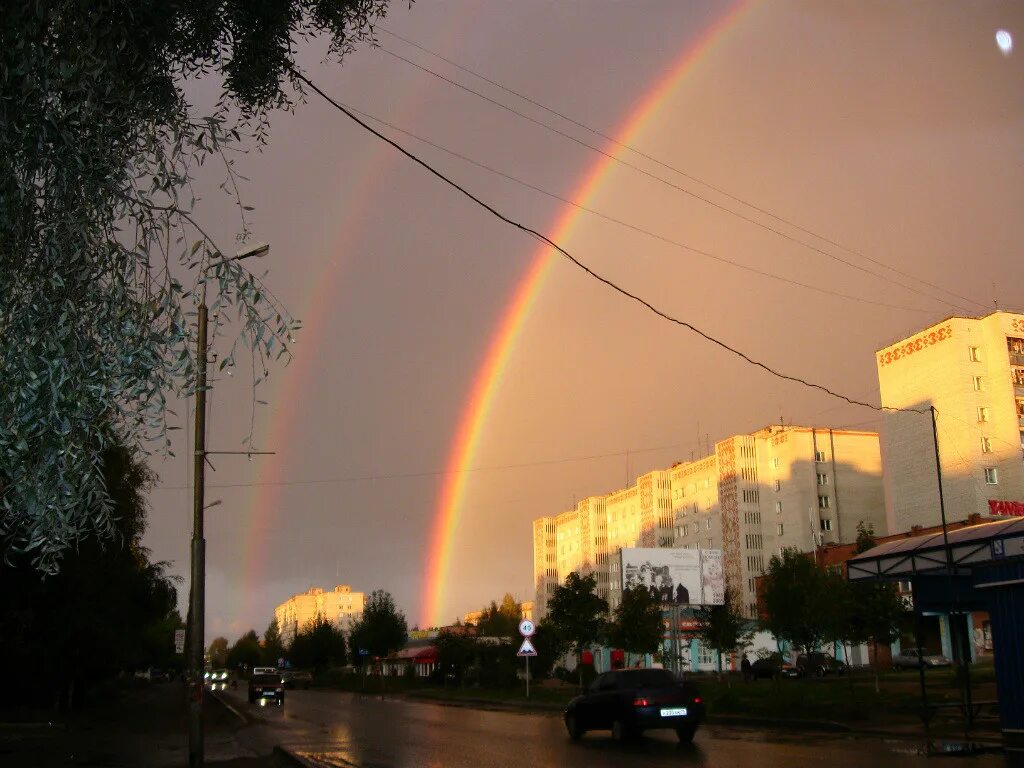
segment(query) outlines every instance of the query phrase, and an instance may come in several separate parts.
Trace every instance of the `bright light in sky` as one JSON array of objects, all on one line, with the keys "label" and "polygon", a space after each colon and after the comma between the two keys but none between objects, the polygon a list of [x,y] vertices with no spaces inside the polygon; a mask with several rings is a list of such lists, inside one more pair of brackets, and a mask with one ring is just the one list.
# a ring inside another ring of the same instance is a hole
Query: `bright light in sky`
[{"label": "bright light in sky", "polygon": [[1013,39],[1011,34],[1005,30],[1000,30],[996,32],[995,39],[998,47],[1004,55],[1008,55],[1012,52],[1013,44]]}]

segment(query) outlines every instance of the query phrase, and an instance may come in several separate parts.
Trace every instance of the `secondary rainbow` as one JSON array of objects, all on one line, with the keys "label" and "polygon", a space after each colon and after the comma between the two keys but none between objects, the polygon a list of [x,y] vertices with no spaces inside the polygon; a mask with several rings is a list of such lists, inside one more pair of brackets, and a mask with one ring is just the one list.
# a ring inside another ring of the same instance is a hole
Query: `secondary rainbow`
[{"label": "secondary rainbow", "polygon": [[[444,602],[455,534],[466,495],[468,472],[474,465],[477,451],[507,363],[552,265],[560,256],[549,247],[544,245],[534,252],[528,267],[505,308],[478,370],[459,420],[439,492],[428,547],[426,576],[422,600],[422,626],[437,626],[445,623]],[[609,142],[606,151],[615,156],[626,151],[620,145],[630,144],[684,79],[755,4],[755,0],[748,0],[737,4],[710,26],[698,40],[690,45],[635,105],[614,135],[616,142]],[[600,188],[615,163],[612,158],[603,156],[584,175],[570,199],[581,205],[586,205]],[[565,206],[549,229],[554,242],[564,242],[580,217],[580,210],[573,206]]]}]

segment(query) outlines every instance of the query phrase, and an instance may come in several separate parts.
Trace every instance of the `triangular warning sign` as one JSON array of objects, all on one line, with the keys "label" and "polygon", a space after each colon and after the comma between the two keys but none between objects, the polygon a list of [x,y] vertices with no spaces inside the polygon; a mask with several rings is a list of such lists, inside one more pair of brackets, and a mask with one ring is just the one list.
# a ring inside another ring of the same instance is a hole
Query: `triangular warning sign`
[{"label": "triangular warning sign", "polygon": [[531,642],[529,638],[524,638],[517,655],[522,657],[527,656],[536,656],[537,652]]}]

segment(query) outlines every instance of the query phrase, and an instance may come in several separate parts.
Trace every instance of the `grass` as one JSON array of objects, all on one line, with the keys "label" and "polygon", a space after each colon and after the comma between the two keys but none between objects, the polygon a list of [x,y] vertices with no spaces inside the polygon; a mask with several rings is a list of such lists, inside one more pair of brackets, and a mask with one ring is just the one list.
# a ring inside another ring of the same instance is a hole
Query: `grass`
[{"label": "grass", "polygon": [[[848,677],[813,679],[756,680],[745,684],[737,673],[725,675],[721,681],[714,674],[692,674],[687,677],[696,682],[711,714],[798,720],[834,721],[854,726],[912,724],[921,723],[921,699],[918,673],[914,671],[884,671],[879,676],[879,692],[875,693],[875,678],[871,669],[857,669]],[[539,684],[531,683],[529,700],[525,694],[525,684],[513,688],[447,687],[434,686],[421,679],[399,678],[367,678],[344,676],[327,681],[328,687],[377,694],[408,694],[445,701],[479,701],[500,704],[535,706],[547,709],[565,705],[579,691],[575,686],[549,681]],[[926,672],[926,687],[929,703],[958,702],[962,693],[953,669],[931,669]],[[996,700],[993,666],[989,663],[974,665],[970,668],[974,700]],[[947,719],[960,717],[959,710],[949,710],[941,716]]]}]

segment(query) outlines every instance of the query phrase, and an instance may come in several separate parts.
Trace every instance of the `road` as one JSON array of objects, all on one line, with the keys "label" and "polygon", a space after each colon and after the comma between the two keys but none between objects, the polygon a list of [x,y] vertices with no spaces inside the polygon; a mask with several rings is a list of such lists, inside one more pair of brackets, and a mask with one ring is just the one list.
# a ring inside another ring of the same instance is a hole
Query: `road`
[{"label": "road", "polygon": [[[284,708],[247,705],[243,688],[224,697],[239,711],[257,720],[238,734],[241,745],[256,754],[265,753],[279,743],[317,765],[353,768],[543,768],[619,766],[756,766],[760,768],[873,766],[925,766],[928,762],[915,743],[871,738],[813,734],[785,735],[719,726],[700,729],[693,745],[679,745],[673,732],[649,732],[636,744],[618,745],[605,733],[590,733],[578,744],[569,741],[559,717],[543,714],[487,711],[393,698],[367,697],[332,691],[290,691]],[[957,766],[1004,766],[1010,764],[997,754],[956,759]]]}]

